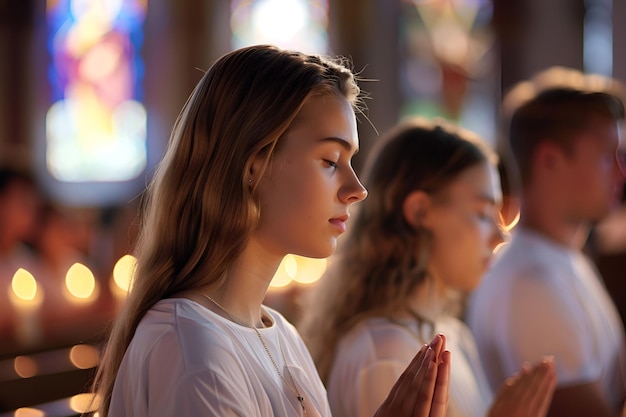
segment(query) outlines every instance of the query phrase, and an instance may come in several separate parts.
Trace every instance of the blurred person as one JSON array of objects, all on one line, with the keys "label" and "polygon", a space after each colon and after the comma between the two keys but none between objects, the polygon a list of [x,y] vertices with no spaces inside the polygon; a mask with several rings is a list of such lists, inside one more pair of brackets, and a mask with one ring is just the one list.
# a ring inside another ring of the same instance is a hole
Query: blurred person
[{"label": "blurred person", "polygon": [[508,136],[521,181],[520,219],[510,242],[498,254],[492,267],[470,301],[467,314],[468,323],[478,342],[478,348],[492,386],[500,384],[521,361],[534,361],[545,355],[555,355],[558,382],[548,416],[618,416],[624,402],[624,331],[620,318],[593,265],[581,250],[591,226],[604,217],[619,200],[624,179],[617,152],[620,140],[619,126],[624,117],[624,105],[617,96],[606,91],[549,85],[528,98],[512,112]]},{"label": "blurred person", "polygon": [[494,398],[483,371],[473,338],[467,327],[456,317],[461,295],[474,290],[487,268],[494,248],[503,241],[498,218],[501,192],[496,165],[497,157],[487,144],[471,133],[442,121],[430,122],[417,118],[402,123],[382,138],[370,154],[363,178],[369,193],[367,200],[360,204],[350,232],[340,246],[329,269],[316,289],[310,304],[305,309],[301,330],[328,388],[330,404],[334,417],[369,416],[383,401],[388,391],[420,346],[437,333],[445,334],[447,346],[452,355],[448,416],[545,416],[555,383],[553,359],[547,358],[533,369],[526,368],[504,385]]},{"label": "blurred person", "polygon": [[14,314],[12,305],[8,297],[10,291],[12,278],[17,270],[21,268],[32,271],[34,260],[33,254],[25,243],[31,237],[36,220],[36,215],[39,203],[39,193],[35,181],[28,172],[8,167],[0,168],[0,333],[5,335],[13,325]]},{"label": "blurred person", "polygon": [[[326,392],[308,352],[297,331],[277,311],[262,305],[269,284],[283,257],[289,253],[312,257],[327,257],[335,250],[337,237],[343,233],[351,206],[365,198],[366,192],[351,167],[351,159],[359,147],[355,113],[360,91],[352,72],[339,61],[268,46],[252,46],[231,52],[218,59],[201,79],[178,118],[165,155],[151,183],[137,250],[138,266],[127,301],[113,328],[94,386],[101,399],[100,416],[330,416]],[[445,338],[436,335],[429,346],[423,346],[376,414],[380,416],[445,416],[450,354],[444,350]]]},{"label": "blurred person", "polygon": [[33,272],[44,292],[45,297],[42,306],[42,315],[45,322],[45,329],[48,334],[66,330],[81,321],[90,319],[79,312],[86,313],[91,303],[75,301],[68,291],[66,283],[67,273],[73,265],[78,263],[90,267],[90,262],[87,255],[83,250],[81,234],[82,226],[73,218],[69,210],[51,202],[43,202],[37,216],[36,229],[30,240],[36,259],[33,268]]}]

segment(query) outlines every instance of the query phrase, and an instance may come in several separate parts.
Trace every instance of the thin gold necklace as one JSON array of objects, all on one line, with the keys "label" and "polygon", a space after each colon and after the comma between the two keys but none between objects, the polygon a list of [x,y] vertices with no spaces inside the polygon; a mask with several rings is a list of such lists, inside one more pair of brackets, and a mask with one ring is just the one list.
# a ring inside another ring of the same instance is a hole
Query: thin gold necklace
[{"label": "thin gold necklace", "polygon": [[205,297],[221,310],[234,322],[245,327],[251,328],[255,331],[276,371],[285,384],[296,397],[302,407],[303,415],[307,417],[307,412],[304,403],[305,398],[300,393],[293,377],[287,365],[286,357],[285,357],[280,340],[278,342],[279,348],[289,376],[291,380],[292,385],[290,385],[279,369],[277,364],[270,352],[260,332],[256,326],[251,326],[234,316],[223,307],[222,305],[206,294],[200,292],[198,293]]},{"label": "thin gold necklace", "polygon": [[[417,326],[417,333],[410,325],[403,321],[392,317],[386,317],[390,322],[397,325],[401,327],[405,330],[412,336],[421,343],[427,343],[424,341],[434,338],[435,334],[435,323],[431,320],[425,318],[420,315],[411,309],[407,309],[408,314],[411,316]],[[423,338],[423,326],[427,325],[430,329],[430,335]]]}]

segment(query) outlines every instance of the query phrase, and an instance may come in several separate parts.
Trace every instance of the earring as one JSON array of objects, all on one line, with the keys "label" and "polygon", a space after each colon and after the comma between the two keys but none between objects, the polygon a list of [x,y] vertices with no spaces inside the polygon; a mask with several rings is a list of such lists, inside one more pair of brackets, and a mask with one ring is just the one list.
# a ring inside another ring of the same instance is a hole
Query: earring
[{"label": "earring", "polygon": [[249,178],[248,180],[248,184],[251,185],[252,185],[253,180],[251,179],[253,178]]}]

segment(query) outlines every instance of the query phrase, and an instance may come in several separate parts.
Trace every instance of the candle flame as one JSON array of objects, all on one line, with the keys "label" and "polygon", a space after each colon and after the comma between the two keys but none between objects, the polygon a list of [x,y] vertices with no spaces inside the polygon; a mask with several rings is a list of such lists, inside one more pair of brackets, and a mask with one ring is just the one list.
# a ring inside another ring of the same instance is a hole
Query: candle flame
[{"label": "candle flame", "polygon": [[75,263],[67,270],[65,281],[66,287],[69,293],[75,297],[84,300],[90,298],[94,293],[96,284],[94,275],[89,268],[84,265],[79,263]]},{"label": "candle flame", "polygon": [[12,279],[11,285],[13,292],[17,298],[22,300],[29,301],[34,301],[37,296],[37,283],[35,279],[32,274],[23,268],[19,268],[15,273]]},{"label": "candle flame", "polygon": [[132,284],[132,279],[134,275],[137,265],[137,260],[134,256],[127,254],[120,258],[116,263],[113,270],[113,279],[116,286],[123,291],[126,292],[130,291]]}]

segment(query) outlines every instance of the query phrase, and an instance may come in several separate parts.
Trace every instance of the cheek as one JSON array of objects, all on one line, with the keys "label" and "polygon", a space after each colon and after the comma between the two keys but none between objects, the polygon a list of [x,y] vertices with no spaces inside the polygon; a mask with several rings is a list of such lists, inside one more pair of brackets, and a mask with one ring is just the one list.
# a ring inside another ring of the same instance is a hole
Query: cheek
[{"label": "cheek", "polygon": [[486,265],[486,257],[489,252],[489,227],[476,219],[468,218],[448,221],[444,226],[435,232],[433,244],[432,261],[436,263],[437,269],[441,271],[441,278],[448,286],[464,290],[472,289],[480,279]]}]

